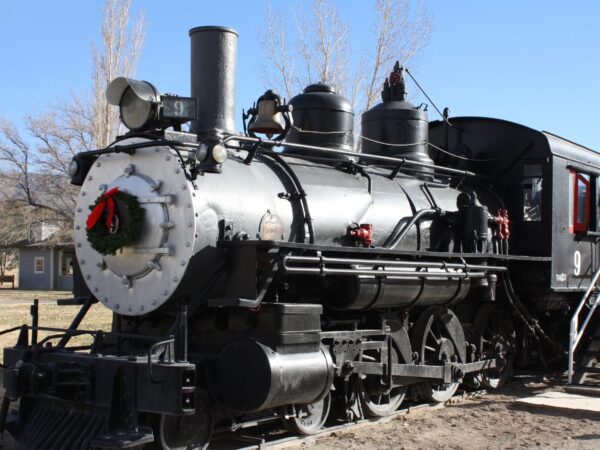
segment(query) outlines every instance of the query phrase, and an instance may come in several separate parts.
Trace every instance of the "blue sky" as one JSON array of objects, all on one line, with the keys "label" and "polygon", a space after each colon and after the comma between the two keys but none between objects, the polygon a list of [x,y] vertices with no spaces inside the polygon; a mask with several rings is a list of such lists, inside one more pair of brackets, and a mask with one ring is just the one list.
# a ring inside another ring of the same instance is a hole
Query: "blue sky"
[{"label": "blue sky", "polygon": [[[434,27],[430,42],[412,70],[439,107],[450,106],[451,114],[498,117],[553,132],[600,151],[600,39],[600,2],[592,0],[567,2],[555,0],[503,1],[427,0]],[[73,1],[62,0],[44,1],[40,0],[16,1],[0,0],[0,44],[2,63],[0,67],[0,115],[18,123],[24,114],[35,114],[48,108],[51,103],[72,91],[79,92],[89,88],[91,71],[90,44],[99,37],[103,0]],[[147,37],[137,76],[152,82],[162,91],[187,95],[189,91],[189,28],[204,25],[225,25],[236,29],[240,32],[238,72],[238,109],[249,106],[264,90],[259,73],[260,52],[257,43],[257,32],[265,16],[267,0],[237,1],[134,1],[134,8],[144,10],[147,18]],[[352,41],[364,41],[364,30],[372,16],[372,3],[366,0],[338,0],[340,15],[349,23]],[[274,6],[290,8],[293,3],[273,0]],[[297,7],[306,7],[308,2],[297,1]],[[430,119],[437,117],[430,107]]]}]

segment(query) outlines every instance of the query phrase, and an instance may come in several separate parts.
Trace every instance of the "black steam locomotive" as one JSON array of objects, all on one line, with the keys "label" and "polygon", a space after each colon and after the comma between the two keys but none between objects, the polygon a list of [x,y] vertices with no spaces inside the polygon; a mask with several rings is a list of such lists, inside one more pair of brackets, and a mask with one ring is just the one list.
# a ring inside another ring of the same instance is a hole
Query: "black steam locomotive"
[{"label": "black steam locomotive", "polygon": [[[347,420],[393,414],[410,390],[428,403],[448,401],[460,385],[496,388],[508,379],[515,364],[536,364],[562,358],[566,351],[569,318],[598,268],[600,155],[549,133],[500,120],[464,117],[428,123],[426,111],[407,102],[402,67],[396,66],[383,86],[382,102],[362,115],[361,151],[357,153],[353,136],[354,115],[348,102],[326,84],[313,84],[287,103],[268,90],[244,116],[244,133],[235,133],[234,110],[237,32],[227,28],[205,27],[191,29],[192,96],[161,95],[152,84],[125,78],[114,79],[107,92],[109,102],[119,106],[122,120],[129,131],[107,148],[79,154],[71,164],[72,183],[81,186],[74,223],[77,266],[75,301],[83,306],[68,330],[21,326],[17,346],[4,349],[6,395],[0,414],[0,426],[15,435],[23,448],[204,448],[214,430],[235,429],[266,420],[281,420],[292,432],[308,434],[318,431],[330,416]],[[79,323],[96,301],[113,310],[112,330],[79,330]],[[91,335],[90,347],[70,347],[73,336]],[[53,336],[38,340],[38,330],[52,330]],[[181,132],[181,125],[191,120],[190,132]],[[11,402],[18,400],[18,409],[9,413]]]}]

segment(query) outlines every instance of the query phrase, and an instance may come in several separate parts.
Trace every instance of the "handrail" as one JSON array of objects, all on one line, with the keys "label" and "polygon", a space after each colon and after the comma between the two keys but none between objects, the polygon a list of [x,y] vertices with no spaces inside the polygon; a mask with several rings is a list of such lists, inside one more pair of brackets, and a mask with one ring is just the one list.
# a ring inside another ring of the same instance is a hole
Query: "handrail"
[{"label": "handrail", "polygon": [[579,315],[585,305],[586,305],[592,291],[593,291],[600,276],[600,266],[596,271],[588,287],[570,321],[569,342],[568,365],[568,384],[572,384],[574,372],[574,353],[596,308],[600,302],[600,297],[597,296],[586,317],[580,330],[578,330],[579,320]]}]

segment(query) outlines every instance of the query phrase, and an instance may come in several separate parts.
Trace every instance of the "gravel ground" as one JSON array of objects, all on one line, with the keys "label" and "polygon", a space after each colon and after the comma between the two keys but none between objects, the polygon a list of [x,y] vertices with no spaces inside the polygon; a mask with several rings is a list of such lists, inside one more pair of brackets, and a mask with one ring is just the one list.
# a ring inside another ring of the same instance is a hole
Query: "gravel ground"
[{"label": "gravel ground", "polygon": [[417,410],[395,418],[388,422],[354,430],[336,432],[303,444],[313,450],[338,449],[517,449],[533,448],[556,449],[600,449],[600,414],[523,406],[514,402],[519,398],[530,396],[547,389],[561,390],[560,386],[548,382],[540,383],[518,381],[498,391],[475,398],[467,399],[436,410]]}]

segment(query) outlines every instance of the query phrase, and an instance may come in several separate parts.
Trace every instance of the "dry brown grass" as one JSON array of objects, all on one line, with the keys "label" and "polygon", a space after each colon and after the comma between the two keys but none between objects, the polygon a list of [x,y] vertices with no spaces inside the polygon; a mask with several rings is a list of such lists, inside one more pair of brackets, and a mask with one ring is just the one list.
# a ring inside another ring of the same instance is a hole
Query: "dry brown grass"
[{"label": "dry brown grass", "polygon": [[[67,328],[79,310],[81,306],[56,306],[56,300],[62,298],[71,298],[71,292],[43,291],[25,291],[0,289],[0,331],[23,324],[31,324],[30,306],[35,298],[40,299],[39,310],[39,325],[48,327]],[[111,311],[99,304],[95,304],[91,307],[79,328],[89,330],[110,330],[112,316]],[[15,344],[18,332],[0,336],[0,347],[4,348]],[[91,343],[91,338],[87,336],[75,337],[71,342],[75,345],[86,345]],[[39,332],[39,339],[53,333],[47,332]],[[0,360],[4,357],[0,353]]]}]

